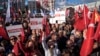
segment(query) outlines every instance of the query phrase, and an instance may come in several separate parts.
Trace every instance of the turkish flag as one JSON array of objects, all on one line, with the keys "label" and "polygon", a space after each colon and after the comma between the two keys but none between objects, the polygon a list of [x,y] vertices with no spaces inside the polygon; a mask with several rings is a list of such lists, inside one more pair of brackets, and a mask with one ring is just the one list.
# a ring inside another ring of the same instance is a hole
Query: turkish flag
[{"label": "turkish flag", "polygon": [[[88,23],[89,25],[88,13],[88,9],[84,4],[84,10],[81,10],[79,6],[79,12],[76,12],[75,15],[75,20],[74,27],[76,30],[83,31],[86,27],[87,29]],[[82,13],[82,11],[83,11],[83,12]]]},{"label": "turkish flag", "polygon": [[86,38],[87,39],[84,39],[81,49],[80,54],[80,56],[86,56],[90,55],[91,51],[92,53],[93,45],[93,39],[94,33],[94,29],[95,19],[94,14],[93,12],[92,18],[88,27]]},{"label": "turkish flag", "polygon": [[77,11],[80,13],[83,12],[82,8],[79,6]]},{"label": "turkish flag", "polygon": [[89,10],[87,6],[85,4],[84,7],[83,13],[84,17],[85,27],[87,27],[89,23],[90,20],[89,20],[88,16]]},{"label": "turkish flag", "polygon": [[82,31],[85,29],[85,25],[83,17],[79,18],[78,18],[74,24],[74,28],[77,30]]},{"label": "turkish flag", "polygon": [[21,39],[20,37],[22,43],[26,40],[25,36],[24,31],[25,30],[21,29],[21,37],[20,35]]},{"label": "turkish flag", "polygon": [[98,41],[99,43],[100,41],[100,21],[96,29],[96,31],[94,37],[94,39]]}]

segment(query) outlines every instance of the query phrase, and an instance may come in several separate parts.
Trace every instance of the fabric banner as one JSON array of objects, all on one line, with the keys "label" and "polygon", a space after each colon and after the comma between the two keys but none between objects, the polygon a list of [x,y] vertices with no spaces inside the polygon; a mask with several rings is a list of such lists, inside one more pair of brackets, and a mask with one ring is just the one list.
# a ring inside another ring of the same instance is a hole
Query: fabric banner
[{"label": "fabric banner", "polygon": [[21,35],[21,34],[23,30],[23,29],[22,25],[14,25],[12,26],[7,26],[6,29],[9,37],[13,36],[17,36]]},{"label": "fabric banner", "polygon": [[31,29],[42,29],[43,27],[42,22],[43,18],[30,18],[30,25]]},{"label": "fabric banner", "polygon": [[49,18],[49,20],[51,24],[55,24],[56,22],[57,20],[58,22],[58,24],[63,24],[61,23],[66,22],[66,21],[65,17],[66,19],[65,14],[66,11],[64,10],[62,11],[55,11],[54,17],[53,18]]}]

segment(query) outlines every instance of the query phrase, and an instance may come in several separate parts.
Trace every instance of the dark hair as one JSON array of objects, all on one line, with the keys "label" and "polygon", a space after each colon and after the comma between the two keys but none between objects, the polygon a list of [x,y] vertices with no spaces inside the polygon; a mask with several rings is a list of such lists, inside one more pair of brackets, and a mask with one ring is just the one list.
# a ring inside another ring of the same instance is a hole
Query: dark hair
[{"label": "dark hair", "polygon": [[37,49],[37,43],[33,41],[30,39],[26,42],[26,48],[28,48],[29,41],[30,42],[34,43],[33,44],[33,48],[36,49]]},{"label": "dark hair", "polygon": [[5,46],[9,45],[7,44],[9,43],[5,40],[2,40],[1,43]]},{"label": "dark hair", "polygon": [[29,42],[33,42],[30,38],[26,43],[26,47],[27,47]]},{"label": "dark hair", "polygon": [[[55,47],[53,40],[49,39],[47,42],[48,47],[50,48],[51,44],[52,45]],[[50,42],[50,40],[51,40],[51,41]]]},{"label": "dark hair", "polygon": [[57,23],[58,23],[57,19],[56,22]]},{"label": "dark hair", "polygon": [[64,49],[62,53],[62,56],[66,55],[64,54],[69,54],[69,56],[71,55],[71,53],[68,49]]}]

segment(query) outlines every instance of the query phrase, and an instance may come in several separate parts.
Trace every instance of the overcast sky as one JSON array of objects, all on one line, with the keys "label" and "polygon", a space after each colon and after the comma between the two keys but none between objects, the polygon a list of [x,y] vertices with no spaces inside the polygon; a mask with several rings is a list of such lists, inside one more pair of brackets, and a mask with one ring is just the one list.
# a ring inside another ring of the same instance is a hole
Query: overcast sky
[{"label": "overcast sky", "polygon": [[65,5],[68,5],[66,6],[70,5],[74,5],[83,4],[84,2],[84,4],[92,2],[100,1],[100,0],[55,0],[55,6],[56,8],[61,7]]},{"label": "overcast sky", "polygon": [[100,0],[66,0],[67,3],[72,4],[78,4],[87,3],[99,1]]}]

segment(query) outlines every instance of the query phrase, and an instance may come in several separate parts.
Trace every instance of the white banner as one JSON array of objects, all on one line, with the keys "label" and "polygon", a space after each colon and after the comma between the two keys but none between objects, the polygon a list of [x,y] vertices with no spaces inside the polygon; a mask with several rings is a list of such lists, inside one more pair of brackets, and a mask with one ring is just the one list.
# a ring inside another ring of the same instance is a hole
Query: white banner
[{"label": "white banner", "polygon": [[43,28],[42,23],[42,19],[44,18],[30,18],[30,23],[31,27],[30,25],[31,29],[42,29]]},{"label": "white banner", "polygon": [[58,24],[63,24],[61,23],[66,22],[65,15],[65,11],[55,11],[55,15],[54,16],[56,17],[52,18],[49,18],[49,22],[52,24],[55,24],[57,20],[58,22]]},{"label": "white banner", "polygon": [[22,33],[23,29],[22,25],[14,25],[12,26],[7,26],[6,29],[9,37],[14,36],[18,36]]}]

